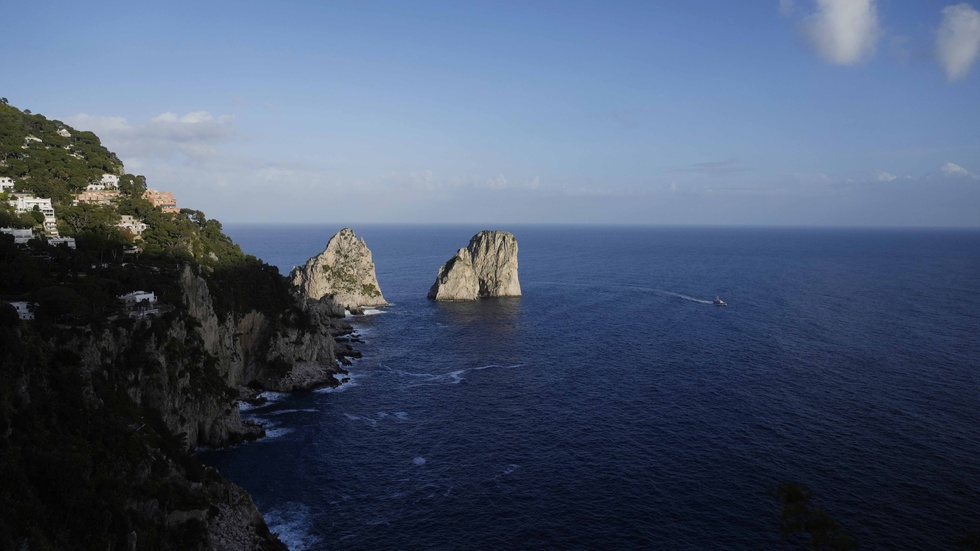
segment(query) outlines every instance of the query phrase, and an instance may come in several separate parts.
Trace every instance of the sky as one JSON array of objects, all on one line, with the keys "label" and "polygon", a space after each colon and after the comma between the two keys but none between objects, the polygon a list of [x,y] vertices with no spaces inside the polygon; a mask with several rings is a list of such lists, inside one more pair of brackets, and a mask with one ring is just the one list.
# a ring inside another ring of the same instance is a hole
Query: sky
[{"label": "sky", "polygon": [[173,191],[180,206],[198,209],[226,223],[530,223],[823,226],[980,226],[980,0],[808,0],[510,1],[100,2],[18,2],[5,4],[0,42],[0,94],[13,105],[97,133],[132,173],[145,175],[152,188]]}]

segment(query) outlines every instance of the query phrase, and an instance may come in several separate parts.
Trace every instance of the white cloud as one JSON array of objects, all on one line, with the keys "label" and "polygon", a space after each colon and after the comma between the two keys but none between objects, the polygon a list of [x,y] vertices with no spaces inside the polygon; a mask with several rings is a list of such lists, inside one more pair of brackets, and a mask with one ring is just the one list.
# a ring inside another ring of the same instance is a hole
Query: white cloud
[{"label": "white cloud", "polygon": [[122,117],[105,117],[80,114],[65,119],[70,125],[83,130],[90,130],[98,134],[105,144],[124,160],[136,164],[144,163],[147,158],[171,158],[182,155],[190,162],[201,163],[218,156],[217,145],[231,140],[237,133],[232,116],[214,116],[204,110],[183,114],[163,113],[142,124],[133,124]]},{"label": "white cloud", "polygon": [[70,125],[79,129],[91,131],[101,136],[105,133],[124,131],[132,128],[126,119],[118,116],[114,117],[110,116],[106,117],[90,115],[85,113],[81,113],[65,119]]},{"label": "white cloud", "polygon": [[795,0],[779,0],[779,12],[780,16],[784,17],[788,17],[792,15],[795,10]]},{"label": "white cloud", "polygon": [[879,171],[876,175],[876,180],[880,182],[890,182],[895,180],[899,177],[886,171]]},{"label": "white cloud", "polygon": [[966,2],[946,7],[942,11],[943,19],[936,37],[936,55],[938,61],[945,71],[949,81],[954,81],[965,77],[980,54],[980,13]]},{"label": "white cloud", "polygon": [[959,178],[980,179],[980,176],[969,171],[961,166],[951,162],[947,162],[940,167],[940,172],[947,177]]},{"label": "white cloud", "polygon": [[816,0],[817,8],[816,12],[807,17],[804,27],[808,38],[819,56],[830,63],[841,65],[853,65],[873,56],[875,52],[876,44],[881,34],[875,0]]}]

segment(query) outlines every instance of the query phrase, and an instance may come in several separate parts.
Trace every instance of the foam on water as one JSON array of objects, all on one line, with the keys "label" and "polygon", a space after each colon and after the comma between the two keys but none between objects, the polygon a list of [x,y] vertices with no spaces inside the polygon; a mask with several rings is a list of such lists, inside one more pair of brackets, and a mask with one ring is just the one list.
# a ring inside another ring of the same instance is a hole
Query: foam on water
[{"label": "foam on water", "polygon": [[[294,549],[449,549],[478,546],[490,549],[612,548],[698,551],[780,548],[778,517],[765,491],[782,480],[804,482],[814,491],[814,504],[825,508],[866,549],[930,549],[963,535],[974,527],[980,469],[968,458],[980,455],[980,430],[974,380],[980,345],[975,337],[980,309],[980,233],[769,230],[520,228],[523,297],[518,301],[487,301],[442,309],[421,298],[431,279],[430,248],[437,251],[436,267],[461,239],[448,229],[379,228],[369,239],[388,295],[402,300],[396,312],[350,320],[378,332],[370,343],[353,345],[364,354],[357,391],[325,396],[304,394],[270,409],[312,407],[325,413],[313,424],[307,414],[268,416],[297,431],[268,445],[247,444],[211,457],[223,473],[250,490],[262,508],[280,514],[307,505],[310,518],[285,538]],[[726,296],[752,296],[752,307],[735,316],[715,316],[709,300],[723,290]],[[312,242],[296,262],[322,247],[322,232],[290,230]],[[276,519],[277,530],[302,517]],[[529,369],[496,370],[522,363]],[[303,533],[322,540],[305,544]]]},{"label": "foam on water", "polygon": [[262,391],[256,398],[264,398],[268,403],[256,407],[264,407],[273,403],[281,402],[283,400],[289,397],[291,395],[287,393],[271,391]]},{"label": "foam on water", "polygon": [[[360,376],[349,370],[346,375],[342,373],[335,373],[333,376],[339,384],[337,386],[320,388],[313,391],[316,394],[327,394],[343,392],[353,387],[358,386],[356,380]],[[352,363],[356,364],[361,359],[357,359]],[[345,382],[343,379],[349,379]]]},{"label": "foam on water", "polygon": [[254,404],[244,401],[239,401],[238,406],[239,404],[239,411],[242,413],[250,411],[259,407],[263,407],[265,404],[258,405]]},{"label": "foam on water", "polygon": [[314,413],[318,411],[318,410],[310,408],[306,408],[302,409],[286,409],[267,412],[262,415],[275,416],[288,414],[299,413]]},{"label": "foam on water", "polygon": [[366,423],[372,427],[378,427],[378,421],[372,418],[359,416],[354,414],[344,413],[343,415],[350,421]]},{"label": "foam on water", "polygon": [[259,442],[274,440],[280,438],[295,431],[296,429],[292,427],[284,427],[279,423],[271,421],[266,417],[254,415],[242,418],[245,421],[251,421],[257,423],[262,426],[265,431],[265,437],[257,441]]},{"label": "foam on water", "polygon": [[321,540],[311,532],[310,512],[307,506],[301,503],[292,502],[270,510],[264,516],[271,532],[276,533],[281,541],[292,551],[305,551],[319,548]]},{"label": "foam on water", "polygon": [[295,432],[295,429],[289,428],[279,427],[281,428],[271,428],[273,429],[266,428],[266,438],[263,440],[271,440],[276,439],[291,433]]},{"label": "foam on water", "polygon": [[471,372],[497,368],[504,369],[511,369],[523,367],[523,363],[507,365],[492,364],[475,367],[456,370],[444,374],[426,373],[420,373],[397,369],[390,369],[391,372],[400,375],[424,379],[435,384],[458,384],[465,380],[464,375]]},{"label": "foam on water", "polygon": [[413,464],[417,466],[421,466],[426,464],[426,459],[423,457],[418,456],[413,459]]}]

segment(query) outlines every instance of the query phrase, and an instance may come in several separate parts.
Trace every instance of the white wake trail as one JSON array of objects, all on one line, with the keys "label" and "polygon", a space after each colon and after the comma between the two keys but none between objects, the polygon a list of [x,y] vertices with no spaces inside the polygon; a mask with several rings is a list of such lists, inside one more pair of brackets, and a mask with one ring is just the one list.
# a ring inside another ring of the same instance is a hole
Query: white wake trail
[{"label": "white wake trail", "polygon": [[705,304],[713,304],[713,301],[700,299],[677,293],[662,290],[658,289],[654,289],[654,291],[665,295],[677,297],[686,300],[698,303]]}]

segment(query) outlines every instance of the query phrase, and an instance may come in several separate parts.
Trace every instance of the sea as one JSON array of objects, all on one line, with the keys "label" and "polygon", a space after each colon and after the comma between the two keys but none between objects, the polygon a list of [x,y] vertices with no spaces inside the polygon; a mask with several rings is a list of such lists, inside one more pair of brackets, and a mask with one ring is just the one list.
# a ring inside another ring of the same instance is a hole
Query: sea
[{"label": "sea", "polygon": [[[955,549],[957,539],[980,531],[980,230],[943,230],[669,227],[369,225],[352,227],[372,251],[382,292],[391,305],[349,318],[364,356],[349,367],[351,381],[336,388],[290,394],[267,393],[265,406],[242,406],[243,416],[266,425],[267,438],[228,449],[202,452],[201,458],[249,491],[271,527],[292,550],[349,549],[642,549],[709,550],[782,548],[780,506],[769,491],[783,482],[797,482],[812,490],[812,506],[821,508],[864,549]],[[425,298],[440,266],[482,228],[513,231],[519,243],[521,297],[441,304]],[[285,273],[320,252],[340,226],[229,225],[224,229],[245,250]]]}]

